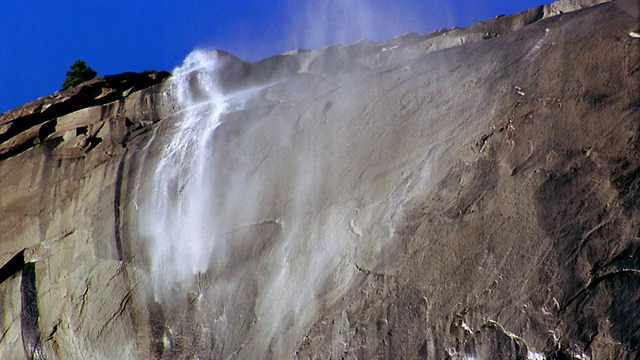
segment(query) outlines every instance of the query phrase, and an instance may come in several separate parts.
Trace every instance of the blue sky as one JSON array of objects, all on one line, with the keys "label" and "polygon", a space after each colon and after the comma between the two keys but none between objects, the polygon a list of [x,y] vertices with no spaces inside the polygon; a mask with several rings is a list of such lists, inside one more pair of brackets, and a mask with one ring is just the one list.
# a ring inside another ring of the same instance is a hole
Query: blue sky
[{"label": "blue sky", "polygon": [[316,48],[336,43],[349,43],[364,37],[376,40],[382,40],[410,31],[423,34],[440,28],[462,27],[503,14],[511,14],[551,0],[506,0],[484,1],[460,0],[441,1],[433,0],[283,0],[267,1],[245,0],[185,0],[181,1],[113,0],[108,1],[70,0],[57,1],[23,0],[4,2],[0,13],[0,113],[60,89],[70,65],[77,59],[82,59],[101,75],[151,69],[172,71],[190,51],[198,48],[226,50],[246,60],[253,61],[299,47]]}]

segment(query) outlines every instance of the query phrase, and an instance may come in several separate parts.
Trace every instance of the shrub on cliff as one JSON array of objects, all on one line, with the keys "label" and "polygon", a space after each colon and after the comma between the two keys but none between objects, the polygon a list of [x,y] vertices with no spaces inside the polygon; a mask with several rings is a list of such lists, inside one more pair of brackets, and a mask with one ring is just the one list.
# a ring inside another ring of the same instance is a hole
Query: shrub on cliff
[{"label": "shrub on cliff", "polygon": [[73,64],[71,65],[70,69],[67,73],[67,77],[64,81],[62,88],[64,90],[78,85],[84,82],[92,79],[96,77],[97,73],[82,60],[78,60]]}]

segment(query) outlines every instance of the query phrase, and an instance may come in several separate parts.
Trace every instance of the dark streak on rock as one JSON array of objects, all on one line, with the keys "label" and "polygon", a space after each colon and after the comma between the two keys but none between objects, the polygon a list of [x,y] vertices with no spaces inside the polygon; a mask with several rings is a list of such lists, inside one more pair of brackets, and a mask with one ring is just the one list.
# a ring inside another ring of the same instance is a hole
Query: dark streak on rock
[{"label": "dark streak on rock", "polygon": [[20,319],[21,323],[21,332],[24,352],[27,359],[41,359],[42,355],[40,345],[40,334],[38,328],[38,322],[39,314],[37,297],[36,280],[35,263],[28,263],[23,266],[21,285],[21,294],[22,302]]},{"label": "dark streak on rock", "polygon": [[115,187],[114,202],[114,236],[116,244],[116,248],[118,257],[118,260],[123,261],[124,259],[123,247],[121,229],[121,199],[123,195],[123,191],[122,186],[125,164],[126,152],[123,158],[118,166],[116,177]]}]

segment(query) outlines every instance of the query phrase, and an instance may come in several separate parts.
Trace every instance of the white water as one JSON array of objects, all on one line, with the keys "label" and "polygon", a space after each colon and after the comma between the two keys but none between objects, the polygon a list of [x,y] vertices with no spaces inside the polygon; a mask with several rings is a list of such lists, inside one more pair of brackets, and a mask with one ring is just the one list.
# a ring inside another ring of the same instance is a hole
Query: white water
[{"label": "white water", "polygon": [[[355,264],[356,248],[364,249],[359,259],[370,265],[385,245],[374,240],[390,238],[391,228],[379,219],[389,219],[396,206],[384,206],[391,193],[375,194],[370,201],[379,201],[381,208],[361,209],[360,201],[351,198],[359,180],[351,175],[359,172],[352,169],[347,148],[337,146],[335,124],[321,124],[315,115],[300,116],[295,122],[288,118],[248,118],[264,114],[258,111],[237,112],[244,102],[260,94],[263,103],[270,90],[254,87],[232,94],[223,94],[215,83],[221,65],[214,54],[197,51],[188,56],[183,65],[176,69],[169,86],[180,110],[165,121],[154,145],[163,146],[152,175],[141,188],[139,203],[139,226],[147,249],[156,300],[166,305],[177,318],[167,319],[167,337],[181,333],[170,326],[182,327],[179,309],[186,299],[197,308],[202,338],[215,338],[216,348],[228,355],[235,351],[243,351],[242,355],[289,350],[317,319],[321,310],[336,301],[347,291],[358,271]],[[216,142],[216,129],[224,118],[245,123],[224,129]],[[367,236],[368,229],[376,227],[379,237]],[[310,108],[324,106],[311,99],[308,104]],[[276,114],[285,114],[288,104],[284,104]]]},{"label": "white water", "polygon": [[216,246],[216,230],[211,207],[207,205],[212,194],[206,178],[207,156],[214,130],[220,125],[220,118],[226,107],[225,99],[216,85],[217,58],[202,51],[195,51],[186,58],[182,66],[174,70],[171,89],[181,109],[180,119],[169,132],[171,137],[159,161],[151,184],[146,184],[151,190],[142,203],[140,211],[140,222],[142,233],[146,237],[151,260],[151,272],[153,276],[156,298],[161,298],[174,286],[190,289],[196,275],[205,272],[209,265],[210,257]]},{"label": "white water", "polygon": [[[351,262],[356,246],[353,239],[363,237],[357,217],[359,204],[349,198],[356,185],[337,180],[337,167],[343,174],[350,174],[348,153],[338,156],[333,151],[344,148],[331,135],[336,129],[324,129],[310,135],[313,140],[291,145],[291,128],[274,129],[268,142],[273,148],[272,161],[258,171],[255,166],[215,160],[216,153],[212,150],[214,133],[225,113],[235,111],[238,105],[256,89],[245,89],[248,94],[223,95],[216,82],[220,64],[214,53],[195,51],[173,73],[169,86],[180,110],[173,117],[172,127],[161,132],[162,140],[170,138],[155,167],[154,176],[145,180],[140,193],[139,226],[147,248],[156,300],[168,300],[176,292],[205,293],[198,288],[204,283],[213,316],[225,317],[241,299],[255,299],[246,314],[256,317],[269,336],[279,332],[286,319],[294,318],[296,322],[311,317],[320,297],[333,298],[349,284],[356,268]],[[379,21],[378,14],[388,14],[378,10],[367,1],[346,4],[331,1],[307,6],[307,19],[295,33],[302,34],[298,45],[317,46],[316,41],[326,44],[352,41],[362,37],[377,38],[399,31],[389,26],[397,21]],[[229,243],[230,234],[245,227],[264,233],[264,222],[282,231],[259,255],[251,253],[254,239],[240,239],[239,243]],[[251,148],[258,139],[248,135],[238,149]],[[275,199],[286,208],[273,210],[269,202]],[[247,261],[241,253],[246,253],[252,268],[238,266],[238,262]],[[381,244],[370,244],[370,256],[381,249]],[[374,218],[363,213],[364,228]],[[230,159],[242,160],[243,154],[229,154]],[[229,167],[234,169],[217,169],[216,165]],[[254,149],[246,153],[262,154]],[[326,18],[333,19],[327,28]],[[363,240],[358,245],[366,249]]]}]

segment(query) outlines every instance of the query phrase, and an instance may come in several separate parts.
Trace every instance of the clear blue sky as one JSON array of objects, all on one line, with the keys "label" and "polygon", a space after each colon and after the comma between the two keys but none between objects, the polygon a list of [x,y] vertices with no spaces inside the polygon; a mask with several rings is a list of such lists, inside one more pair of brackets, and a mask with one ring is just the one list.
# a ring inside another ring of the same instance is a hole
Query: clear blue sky
[{"label": "clear blue sky", "polygon": [[437,0],[282,0],[267,1],[249,0],[185,0],[181,1],[117,0],[101,1],[79,0],[47,1],[37,0],[3,1],[0,14],[0,113],[17,106],[60,89],[70,65],[77,59],[82,59],[101,75],[151,69],[172,71],[191,50],[198,48],[226,50],[246,60],[254,61],[298,47],[317,48],[336,43],[350,43],[363,37],[382,40],[410,31],[423,34],[440,28],[462,27],[503,14],[514,13],[552,0],[506,0],[484,1],[460,0],[441,1]]}]

